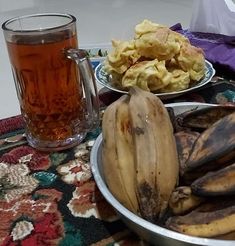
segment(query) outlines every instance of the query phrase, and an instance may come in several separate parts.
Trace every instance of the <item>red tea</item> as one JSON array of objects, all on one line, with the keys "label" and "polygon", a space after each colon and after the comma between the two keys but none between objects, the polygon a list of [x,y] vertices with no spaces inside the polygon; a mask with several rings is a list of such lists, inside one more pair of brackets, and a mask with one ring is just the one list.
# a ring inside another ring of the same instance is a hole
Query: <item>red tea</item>
[{"label": "red tea", "polygon": [[[27,123],[28,131],[36,138],[47,141],[62,140],[74,135],[77,131],[84,116],[83,109],[82,88],[79,81],[79,72],[76,63],[65,56],[63,50],[70,48],[77,48],[77,40],[75,35],[70,36],[64,32],[60,32],[57,39],[52,41],[50,35],[28,37],[23,39],[16,40],[16,42],[7,42],[7,45],[10,58],[18,96],[20,101],[21,109],[23,116]],[[56,36],[53,33],[53,38]]]}]

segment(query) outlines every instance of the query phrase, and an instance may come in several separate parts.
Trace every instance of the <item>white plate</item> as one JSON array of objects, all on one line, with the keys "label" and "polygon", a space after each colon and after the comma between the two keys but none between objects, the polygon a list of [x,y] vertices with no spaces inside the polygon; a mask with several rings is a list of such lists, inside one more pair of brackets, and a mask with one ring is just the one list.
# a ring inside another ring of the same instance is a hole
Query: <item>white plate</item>
[{"label": "white plate", "polygon": [[[207,61],[206,62],[206,70],[204,78],[198,82],[198,83],[187,89],[175,92],[161,93],[153,93],[156,95],[160,98],[163,99],[168,99],[173,98],[179,96],[183,94],[199,88],[205,85],[210,82],[212,78],[215,74],[215,71],[211,63]],[[110,75],[105,72],[103,63],[101,63],[96,67],[95,72],[95,77],[98,82],[99,83],[103,86],[113,91],[114,91],[121,93],[128,93],[127,91],[119,89],[113,86],[110,80]]]}]

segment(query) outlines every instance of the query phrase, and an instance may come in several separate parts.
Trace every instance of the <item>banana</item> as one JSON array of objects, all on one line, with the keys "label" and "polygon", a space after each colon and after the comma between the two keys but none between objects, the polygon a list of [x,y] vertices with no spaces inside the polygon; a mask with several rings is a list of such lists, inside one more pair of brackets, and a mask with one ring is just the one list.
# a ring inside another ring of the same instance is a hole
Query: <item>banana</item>
[{"label": "banana", "polygon": [[191,131],[187,131],[183,130],[185,131],[180,131],[176,133],[175,134],[176,143],[177,147],[178,154],[180,166],[180,173],[182,177],[184,173],[186,168],[186,162],[189,156],[192,149],[192,147],[197,138],[199,137],[200,133]]},{"label": "banana", "polygon": [[185,164],[184,168],[184,172],[182,175],[182,180],[183,180],[185,184],[190,185],[196,180],[205,175],[209,172],[214,172],[224,168],[230,165],[234,162],[235,158],[235,150],[232,150],[232,151],[228,153],[224,156],[207,163],[205,163],[202,165],[194,168],[190,170],[187,170],[187,165]]},{"label": "banana", "polygon": [[116,113],[116,122],[115,133],[116,149],[118,160],[118,171],[120,172],[121,180],[123,186],[126,190],[126,194],[130,203],[133,212],[137,214],[139,213],[138,203],[136,195],[136,191],[135,187],[136,181],[134,159],[134,150],[132,134],[132,129],[130,124],[129,109],[128,102],[129,104],[129,96],[126,96],[124,101],[119,106]]},{"label": "banana", "polygon": [[[121,124],[126,125],[128,120],[128,115],[126,115],[126,110],[127,102],[129,98],[126,94],[107,107],[103,114],[102,129],[103,142],[102,143],[102,159],[104,174],[107,184],[110,190],[113,194],[126,208],[135,213],[138,213],[138,209],[137,200],[134,194],[136,193],[131,194],[131,191],[135,188],[133,188],[131,183],[134,177],[133,170],[131,170],[132,160],[131,153],[127,152],[132,148],[129,144],[129,137],[128,128],[125,128],[125,132],[120,132],[122,131]],[[123,142],[124,146],[120,146]],[[127,133],[125,137],[124,133]]]},{"label": "banana", "polygon": [[233,164],[228,166],[224,168],[214,172],[210,172],[194,181],[191,185],[191,188],[194,194],[202,196],[209,196],[230,195],[235,195],[235,163]]},{"label": "banana", "polygon": [[208,128],[213,124],[222,118],[234,112],[235,112],[235,106],[233,105],[218,105],[216,106],[208,107],[196,110],[190,111],[188,111],[184,113],[180,116],[181,118],[180,122],[182,127],[185,127],[193,129],[199,129],[203,130]]},{"label": "banana", "polygon": [[231,232],[226,234],[220,235],[214,238],[217,238],[215,239],[226,240],[235,240],[235,231]]},{"label": "banana", "polygon": [[[219,120],[203,132],[201,134],[196,141],[194,145],[191,153],[186,163],[187,167],[187,171],[195,170],[194,169],[212,162],[218,159],[226,157],[226,160],[229,161],[228,157],[232,158],[234,157],[235,143],[235,112],[228,115]],[[227,155],[232,152],[232,155]]]},{"label": "banana", "polygon": [[192,210],[201,204],[204,200],[204,199],[198,196],[193,195],[190,187],[188,186],[180,186],[175,189],[172,194],[169,203],[169,207],[170,207],[173,214],[178,215],[184,214],[187,212]]},{"label": "banana", "polygon": [[162,218],[167,209],[170,197],[178,181],[179,171],[179,166],[176,145],[171,122],[167,111],[160,99],[153,94],[135,87],[132,87],[129,92],[131,96],[129,104],[129,110],[131,122],[134,145],[134,160],[136,171],[136,192],[141,215],[146,219],[150,221],[155,221]]},{"label": "banana", "polygon": [[227,234],[235,231],[235,209],[234,198],[229,201],[220,200],[214,201],[208,204],[202,204],[202,205],[186,215],[182,216],[175,216],[168,219],[166,223],[167,228],[174,230],[181,233],[187,234],[192,236],[205,237],[218,237],[216,236]]}]

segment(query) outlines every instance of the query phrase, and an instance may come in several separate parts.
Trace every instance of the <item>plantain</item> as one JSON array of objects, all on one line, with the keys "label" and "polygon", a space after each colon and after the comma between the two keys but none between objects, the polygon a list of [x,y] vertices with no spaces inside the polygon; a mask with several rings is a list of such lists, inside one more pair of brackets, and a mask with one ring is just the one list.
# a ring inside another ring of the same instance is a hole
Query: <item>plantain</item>
[{"label": "plantain", "polygon": [[208,128],[213,124],[222,118],[234,112],[235,112],[235,106],[233,105],[218,105],[216,106],[208,107],[196,110],[190,111],[188,111],[182,114],[178,117],[180,120],[180,124],[182,127],[186,127],[192,129],[201,129],[203,130]]},{"label": "plantain", "polygon": [[219,120],[203,132],[200,135],[197,140],[196,140],[191,153],[186,163],[187,167],[187,171],[190,171],[207,164],[212,163],[217,159],[222,159],[226,157],[228,162],[234,157],[234,153],[235,147],[235,112],[226,116]]},{"label": "plantain", "polygon": [[230,165],[234,162],[235,158],[235,150],[232,151],[228,153],[224,156],[207,163],[205,163],[202,165],[194,168],[190,170],[187,170],[187,165],[185,165],[184,172],[182,175],[182,179],[184,182],[184,184],[191,185],[191,183],[195,181],[197,179],[205,175],[209,172],[212,172],[217,171],[226,167]]},{"label": "plantain", "polygon": [[129,110],[131,121],[134,145],[134,160],[136,172],[136,192],[141,215],[146,219],[150,221],[155,221],[162,218],[167,208],[171,194],[177,184],[179,172],[179,168],[177,152],[175,140],[173,133],[173,128],[167,111],[160,99],[150,92],[144,91],[136,87],[132,87],[129,92],[131,96],[129,104]]},{"label": "plantain", "polygon": [[200,133],[191,131],[187,131],[183,130],[185,131],[180,131],[176,133],[175,134],[176,143],[177,147],[179,161],[180,167],[180,174],[182,177],[186,169],[186,162],[189,157],[193,145],[197,138],[199,137]]},{"label": "plantain", "polygon": [[129,98],[126,94],[107,107],[103,114],[102,129],[103,140],[102,145],[102,159],[104,174],[107,184],[110,190],[117,199],[126,207],[131,211],[135,213],[139,211],[134,189],[134,178],[135,178],[133,166],[132,140],[130,134],[128,126],[129,122],[128,111],[128,102]]},{"label": "plantain", "polygon": [[227,200],[221,200],[217,199],[217,200],[210,203],[206,203],[202,205],[186,215],[170,217],[166,222],[166,227],[175,231],[193,236],[204,237],[217,237],[220,235],[224,235],[235,231],[235,206],[234,197]]},{"label": "plantain", "polygon": [[224,168],[214,172],[210,172],[194,181],[191,185],[191,188],[194,194],[202,196],[209,196],[230,195],[235,195],[235,163],[233,164],[228,166]]},{"label": "plantain", "polygon": [[232,232],[217,236],[218,237],[214,237],[217,239],[224,240],[235,240],[235,231],[232,231]]},{"label": "plantain", "polygon": [[188,186],[180,186],[175,189],[172,194],[169,202],[169,206],[174,215],[181,215],[192,210],[200,205],[205,199],[201,197],[193,195],[192,192],[191,188]]}]

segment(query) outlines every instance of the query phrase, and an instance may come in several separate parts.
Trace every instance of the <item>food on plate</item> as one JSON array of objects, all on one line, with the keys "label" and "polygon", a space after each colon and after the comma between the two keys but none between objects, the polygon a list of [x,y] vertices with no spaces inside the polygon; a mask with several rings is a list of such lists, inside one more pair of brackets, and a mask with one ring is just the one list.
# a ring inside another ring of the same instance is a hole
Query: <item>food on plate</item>
[{"label": "food on plate", "polygon": [[172,75],[168,85],[165,86],[160,89],[160,92],[165,92],[180,91],[188,88],[190,83],[190,77],[189,72],[186,71],[186,72],[180,69],[174,69],[170,68],[169,70],[168,68],[169,73]]},{"label": "food on plate", "polygon": [[202,49],[196,47],[191,45],[188,43],[184,43],[181,48],[179,53],[176,57],[176,59],[179,65],[184,71],[188,71],[190,76],[190,79],[195,81],[199,81],[204,75],[205,71],[205,62],[204,55]]},{"label": "food on plate", "polygon": [[[225,238],[235,239],[235,170],[235,139],[234,132],[235,116],[234,107],[230,107],[221,105],[200,110],[195,110],[176,116],[169,117],[169,112],[159,98],[150,92],[133,85],[130,89],[128,94],[124,95],[107,107],[104,113],[102,125],[103,140],[102,145],[102,158],[104,177],[108,187],[117,200],[133,213],[151,222],[172,230],[185,234],[201,237]],[[196,127],[202,119],[203,127]],[[185,125],[185,121],[191,121],[192,125]]]},{"label": "food on plate", "polygon": [[[183,42],[189,42],[187,38],[183,38],[183,36],[175,32],[166,27],[164,28],[160,28],[158,29],[154,32],[149,32],[142,35],[137,39],[135,41],[136,48],[139,53],[142,57],[154,59],[156,58],[160,60],[169,60],[179,53]],[[182,36],[182,38],[179,38],[179,36]]]},{"label": "food on plate", "polygon": [[139,207],[137,199],[135,192],[136,187],[135,182],[134,151],[132,147],[133,145],[133,141],[130,130],[128,126],[130,121],[129,116],[128,110],[129,104],[129,96],[124,95],[105,110],[103,117],[102,126],[103,140],[102,156],[102,160],[106,182],[108,183],[109,188],[115,197],[127,208],[134,213],[137,214],[139,213]]},{"label": "food on plate", "polygon": [[[173,133],[173,128],[167,111],[160,99],[153,94],[137,87],[133,87],[128,94],[121,97],[107,108],[104,113],[102,125],[103,140],[102,153],[102,158],[104,174],[109,189],[118,200],[131,211],[152,222],[160,220],[165,214],[167,210],[170,197],[177,184],[179,175],[179,167],[175,139]],[[164,131],[161,129],[164,125]]]},{"label": "food on plate", "polygon": [[182,175],[184,174],[186,169],[187,169],[187,161],[191,152],[193,146],[197,138],[199,137],[200,133],[199,133],[195,131],[186,131],[182,130],[175,133],[175,137],[176,141],[178,155],[180,166],[180,174]]},{"label": "food on plate", "polygon": [[218,171],[210,172],[201,177],[194,181],[191,185],[191,187],[195,195],[196,194],[202,196],[208,196],[231,195],[235,194],[235,161],[234,163],[226,167],[219,169]]},{"label": "food on plate", "polygon": [[119,74],[123,74],[127,69],[137,62],[140,57],[140,55],[135,48],[135,44],[134,40],[128,41],[121,41],[113,40],[112,43],[113,49],[111,53],[108,53],[107,58],[105,63],[105,67],[108,73],[110,73],[115,72]]},{"label": "food on plate", "polygon": [[234,106],[230,105],[218,105],[215,107],[208,107],[188,112],[185,112],[182,116],[181,114],[180,125],[182,127],[186,127],[194,129],[206,129],[220,119],[234,112],[235,112],[235,104]]},{"label": "food on plate", "polygon": [[197,196],[193,194],[190,186],[179,186],[174,190],[172,194],[169,202],[169,206],[172,212],[176,215],[181,215],[193,210],[193,209],[197,207],[205,200],[203,197]]},{"label": "food on plate", "polygon": [[175,216],[168,219],[166,223],[167,227],[178,232],[179,232],[193,236],[202,237],[214,237],[225,234],[230,233],[235,231],[235,206],[234,199],[228,199],[222,199],[216,200],[202,204],[197,208],[191,212],[181,216]]},{"label": "food on plate", "polygon": [[[128,90],[130,86],[134,86],[135,85],[145,90],[159,93],[180,91],[188,88],[199,81],[204,77],[206,68],[204,55],[202,49],[196,47],[190,44],[189,40],[181,34],[176,32],[165,26],[147,20],[145,20],[135,26],[135,30],[134,39],[127,41],[122,41],[112,40],[112,51],[108,54],[104,64],[104,69],[110,76],[110,81],[119,88]],[[164,69],[172,76],[168,84],[165,80],[153,80],[151,69],[147,69],[143,74],[143,65],[153,61],[156,63],[164,62]],[[134,72],[134,79],[131,81]]]},{"label": "food on plate", "polygon": [[144,61],[137,63],[128,69],[122,78],[122,86],[125,88],[131,87],[136,85],[137,86],[142,89],[147,91],[152,90],[152,91],[157,90],[168,85],[170,82],[172,78],[172,74],[166,69],[165,65],[165,61],[159,61],[157,59],[149,61]]},{"label": "food on plate", "polygon": [[[187,161],[187,168],[186,172],[202,166],[214,160],[218,160],[224,157],[228,154],[232,152],[233,154],[235,147],[235,112],[228,115],[217,121],[211,126],[201,133],[197,140],[195,142],[189,157]],[[231,158],[234,158],[234,155],[231,155]],[[226,161],[229,162],[228,158]]]},{"label": "food on plate", "polygon": [[165,28],[166,26],[151,22],[151,21],[144,19],[146,20],[144,20],[140,23],[135,26],[135,39],[137,39],[143,35],[144,34],[149,33],[153,33],[159,29],[160,28]]}]

